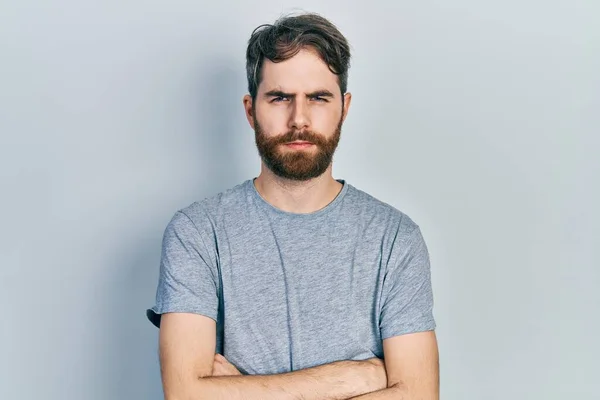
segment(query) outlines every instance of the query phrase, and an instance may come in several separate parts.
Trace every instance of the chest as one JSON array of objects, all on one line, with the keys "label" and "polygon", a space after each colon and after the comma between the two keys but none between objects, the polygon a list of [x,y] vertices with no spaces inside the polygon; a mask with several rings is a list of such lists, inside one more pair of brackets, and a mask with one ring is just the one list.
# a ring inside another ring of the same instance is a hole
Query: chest
[{"label": "chest", "polygon": [[223,346],[226,357],[248,373],[279,373],[343,359],[365,359],[381,354],[379,330],[379,301],[383,272],[381,267],[383,256],[377,243],[357,235],[301,235],[278,235],[274,232],[248,232],[230,241],[220,252]]}]

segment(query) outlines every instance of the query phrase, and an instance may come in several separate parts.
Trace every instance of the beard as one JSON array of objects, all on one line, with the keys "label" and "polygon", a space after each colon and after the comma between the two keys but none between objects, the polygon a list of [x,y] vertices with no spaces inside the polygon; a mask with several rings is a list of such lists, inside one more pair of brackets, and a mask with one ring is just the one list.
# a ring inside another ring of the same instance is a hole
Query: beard
[{"label": "beard", "polygon": [[[265,165],[276,175],[285,179],[297,181],[304,181],[321,176],[331,164],[341,136],[342,120],[341,118],[332,136],[328,138],[318,133],[309,130],[301,131],[289,131],[283,134],[271,137],[264,132],[254,116],[255,141],[260,156]],[[281,149],[285,144],[294,141],[306,141],[313,144],[316,150],[312,146],[308,149],[292,150],[285,150]]]}]

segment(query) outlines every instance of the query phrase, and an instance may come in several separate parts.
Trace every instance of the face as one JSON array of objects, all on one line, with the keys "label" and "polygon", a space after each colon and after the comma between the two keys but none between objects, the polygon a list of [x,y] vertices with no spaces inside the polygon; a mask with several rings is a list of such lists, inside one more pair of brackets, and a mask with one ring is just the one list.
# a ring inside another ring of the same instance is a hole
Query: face
[{"label": "face", "polygon": [[277,176],[290,180],[303,181],[321,176],[330,166],[340,139],[342,125],[347,113],[351,98],[349,92],[342,98],[337,78],[315,52],[308,50],[303,50],[295,56],[283,62],[275,63],[265,60],[262,72],[262,78],[254,103],[249,95],[244,98],[244,102],[248,119],[255,132],[256,145],[264,165]]}]

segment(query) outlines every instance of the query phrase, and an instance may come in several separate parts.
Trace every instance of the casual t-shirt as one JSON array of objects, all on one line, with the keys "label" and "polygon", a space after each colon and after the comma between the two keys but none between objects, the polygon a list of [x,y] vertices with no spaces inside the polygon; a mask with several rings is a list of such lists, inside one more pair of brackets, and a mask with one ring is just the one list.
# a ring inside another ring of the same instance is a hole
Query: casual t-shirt
[{"label": "casual t-shirt", "polygon": [[181,209],[174,214],[164,233],[156,304],[147,311],[148,319],[160,327],[160,315],[169,312],[197,313],[214,319],[217,324],[217,352],[221,353],[244,374],[277,374],[343,360],[362,360],[374,357],[383,358],[382,340],[393,336],[435,329],[428,251],[419,227],[406,214],[341,180],[342,190],[326,207],[310,214],[297,214],[280,210],[264,200],[255,188],[252,178],[232,188]]}]

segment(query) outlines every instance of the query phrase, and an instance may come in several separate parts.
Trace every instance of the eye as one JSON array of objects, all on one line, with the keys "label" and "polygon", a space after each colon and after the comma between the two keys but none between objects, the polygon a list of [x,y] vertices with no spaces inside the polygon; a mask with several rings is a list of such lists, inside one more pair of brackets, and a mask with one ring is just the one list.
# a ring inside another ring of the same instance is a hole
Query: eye
[{"label": "eye", "polygon": [[271,103],[280,102],[287,100],[288,100],[288,98],[283,96],[278,96],[274,97],[271,101]]},{"label": "eye", "polygon": [[328,99],[325,98],[320,96],[315,96],[310,99],[318,102],[328,102]]}]

